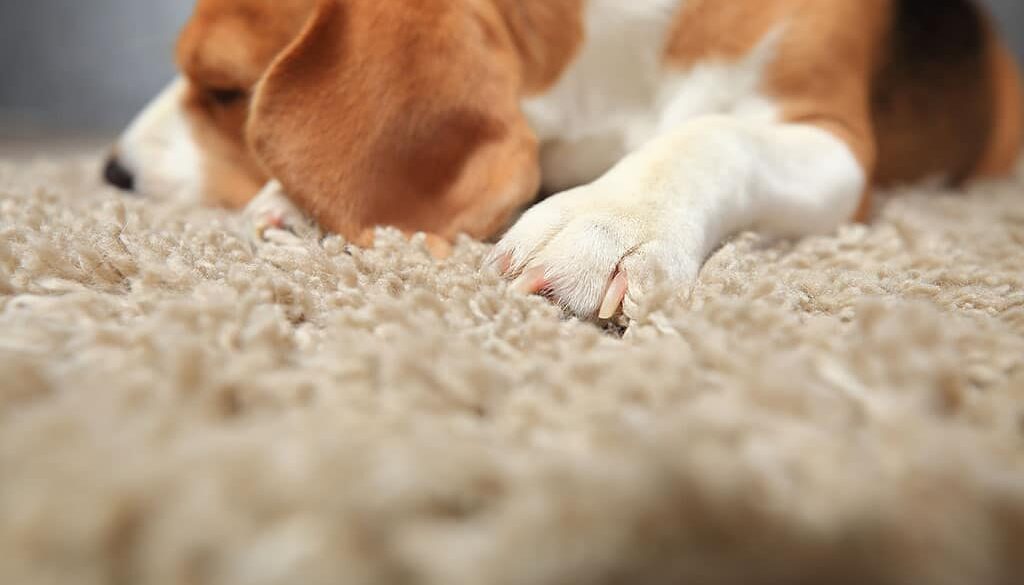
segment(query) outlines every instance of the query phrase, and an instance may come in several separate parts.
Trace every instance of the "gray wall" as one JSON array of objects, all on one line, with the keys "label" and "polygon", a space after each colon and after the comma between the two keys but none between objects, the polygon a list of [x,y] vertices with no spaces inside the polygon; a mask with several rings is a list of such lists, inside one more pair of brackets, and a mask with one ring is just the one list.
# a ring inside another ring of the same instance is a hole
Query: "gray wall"
[{"label": "gray wall", "polygon": [[[122,125],[173,75],[171,55],[176,34],[191,9],[192,0],[0,0],[0,139],[51,134],[110,133]],[[986,0],[996,11],[1002,26],[1012,38],[1018,52],[1024,57],[1024,0]],[[939,7],[944,0],[934,0]]]},{"label": "gray wall", "polygon": [[176,35],[192,8],[193,0],[0,0],[0,138],[24,135],[108,132],[124,124],[138,108],[173,76],[172,53]]},{"label": "gray wall", "polygon": [[[1001,26],[1009,38],[1019,56],[1024,60],[1024,0],[984,0],[984,3],[990,5],[995,13]],[[937,4],[943,0],[936,0]]]}]

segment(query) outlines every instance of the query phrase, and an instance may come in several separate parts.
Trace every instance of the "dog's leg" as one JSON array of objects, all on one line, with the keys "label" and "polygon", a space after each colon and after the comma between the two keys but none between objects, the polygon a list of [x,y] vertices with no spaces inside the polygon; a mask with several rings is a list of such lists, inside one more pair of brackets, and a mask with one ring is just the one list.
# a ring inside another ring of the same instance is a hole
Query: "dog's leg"
[{"label": "dog's leg", "polygon": [[750,227],[789,237],[829,231],[852,218],[866,187],[866,172],[845,142],[818,126],[754,121],[728,116],[709,116],[694,119],[653,140],[626,158],[596,182],[557,195],[529,210],[495,247],[496,261],[508,276],[517,278],[514,286],[526,292],[546,291],[573,314],[609,318],[622,304],[628,316],[650,287],[662,283],[681,288],[691,286],[706,256],[727,236]]},{"label": "dog's leg", "polygon": [[284,245],[296,245],[310,239],[319,238],[321,232],[317,225],[286,197],[280,184],[276,181],[270,181],[264,188],[247,206],[244,211],[244,216],[249,228],[246,232],[253,244],[258,245],[269,243]]}]

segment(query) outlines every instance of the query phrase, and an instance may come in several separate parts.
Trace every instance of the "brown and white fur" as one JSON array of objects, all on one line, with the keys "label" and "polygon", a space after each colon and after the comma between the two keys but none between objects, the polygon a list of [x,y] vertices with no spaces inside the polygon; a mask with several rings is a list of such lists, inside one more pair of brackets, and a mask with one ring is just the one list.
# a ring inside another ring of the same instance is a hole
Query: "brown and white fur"
[{"label": "brown and white fur", "polygon": [[177,47],[182,76],[131,126],[117,147],[113,170],[132,177],[136,191],[179,190],[204,199],[240,207],[267,184],[255,206],[263,223],[296,222],[291,203],[326,229],[368,246],[378,224],[426,234],[439,255],[459,232],[483,239],[496,235],[540,190],[557,193],[528,209],[497,243],[494,262],[523,292],[545,292],[576,315],[610,317],[622,306],[628,315],[657,282],[689,287],[709,252],[730,235],[747,228],[790,237],[830,232],[842,223],[867,217],[872,187],[936,176],[955,182],[1009,173],[1018,156],[1024,127],[1018,66],[980,8],[967,0],[370,0],[201,0]]}]

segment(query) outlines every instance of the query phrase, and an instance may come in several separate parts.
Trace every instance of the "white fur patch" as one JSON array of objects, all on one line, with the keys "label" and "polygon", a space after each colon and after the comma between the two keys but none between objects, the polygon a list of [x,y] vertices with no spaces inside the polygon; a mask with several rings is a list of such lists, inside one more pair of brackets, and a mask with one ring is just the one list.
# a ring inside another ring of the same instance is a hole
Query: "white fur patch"
[{"label": "white fur patch", "polygon": [[119,161],[135,175],[136,190],[145,195],[169,195],[190,200],[200,201],[203,188],[201,158],[183,108],[183,101],[186,89],[186,80],[179,78],[173,82],[144,109],[131,124],[120,140],[116,149]]},{"label": "white fur patch", "polygon": [[554,87],[541,96],[522,102],[523,111],[542,143],[542,166],[545,187],[556,191],[594,180],[653,134],[658,115],[657,98],[664,79],[662,60],[665,42],[675,13],[684,0],[647,0],[627,2],[620,0],[590,0],[585,18],[585,43],[573,62]]}]

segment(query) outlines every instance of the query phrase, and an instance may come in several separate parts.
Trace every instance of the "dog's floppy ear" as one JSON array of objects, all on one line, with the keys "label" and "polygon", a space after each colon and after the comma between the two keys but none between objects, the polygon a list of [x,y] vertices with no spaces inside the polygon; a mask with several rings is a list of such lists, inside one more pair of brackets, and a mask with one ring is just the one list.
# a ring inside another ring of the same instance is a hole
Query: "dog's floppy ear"
[{"label": "dog's floppy ear", "polygon": [[360,244],[371,244],[373,227],[392,224],[407,232],[423,231],[449,241],[459,232],[486,238],[501,228],[512,213],[535,194],[539,179],[537,141],[518,108],[521,68],[512,40],[492,2],[477,0],[420,0],[416,2],[390,2],[378,0],[321,0],[304,31],[273,63],[257,89],[248,129],[250,145],[293,200],[324,226]]}]

